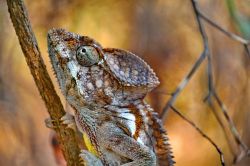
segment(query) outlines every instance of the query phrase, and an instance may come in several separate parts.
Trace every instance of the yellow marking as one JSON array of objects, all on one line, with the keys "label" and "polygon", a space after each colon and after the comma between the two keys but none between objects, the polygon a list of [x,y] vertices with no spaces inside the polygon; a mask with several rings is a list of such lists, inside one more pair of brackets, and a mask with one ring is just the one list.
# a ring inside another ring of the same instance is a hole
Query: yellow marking
[{"label": "yellow marking", "polygon": [[88,150],[88,151],[97,156],[98,156],[97,152],[95,148],[91,142],[87,134],[85,133],[83,133],[83,138],[86,146]]}]

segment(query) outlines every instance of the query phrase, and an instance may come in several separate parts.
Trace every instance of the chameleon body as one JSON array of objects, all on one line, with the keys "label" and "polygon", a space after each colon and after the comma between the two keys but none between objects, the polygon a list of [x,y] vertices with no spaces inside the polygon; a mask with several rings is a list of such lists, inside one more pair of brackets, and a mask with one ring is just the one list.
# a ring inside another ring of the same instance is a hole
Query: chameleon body
[{"label": "chameleon body", "polygon": [[130,52],[118,49],[104,48],[94,40],[86,36],[81,36],[62,29],[53,29],[48,32],[48,45],[50,58],[60,87],[67,101],[75,111],[74,117],[77,128],[83,133],[85,141],[90,151],[82,151],[80,155],[87,165],[108,165],[112,166],[121,165],[128,166],[132,165],[151,166],[151,165],[170,166],[174,164],[168,142],[166,133],[156,112],[143,100],[147,93],[149,92],[159,84],[158,79],[152,69],[141,59]]}]

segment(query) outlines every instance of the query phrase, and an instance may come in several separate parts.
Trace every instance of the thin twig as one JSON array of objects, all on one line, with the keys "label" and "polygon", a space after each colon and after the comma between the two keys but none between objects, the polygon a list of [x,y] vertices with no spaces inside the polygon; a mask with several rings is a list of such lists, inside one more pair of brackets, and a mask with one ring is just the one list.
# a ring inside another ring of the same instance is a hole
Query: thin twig
[{"label": "thin twig", "polygon": [[248,151],[248,148],[246,144],[242,141],[236,128],[235,127],[234,123],[228,114],[227,111],[226,107],[221,100],[215,90],[214,93],[214,97],[216,101],[220,107],[224,115],[224,116],[228,122],[229,124],[234,137],[238,145],[240,145],[243,150]]},{"label": "thin twig", "polygon": [[[217,93],[214,88],[213,82],[212,67],[211,55],[209,51],[208,45],[208,41],[206,33],[202,23],[201,24],[201,19],[205,20],[207,22],[214,27],[218,29],[226,35],[231,38],[243,44],[247,53],[250,57],[250,52],[248,47],[249,41],[244,39],[237,35],[228,32],[212,21],[205,16],[200,12],[196,3],[196,0],[191,0],[191,1],[196,18],[196,19],[202,39],[203,43],[204,49],[202,53],[191,69],[189,73],[187,75],[181,82],[173,93],[171,97],[168,101],[163,110],[161,114],[161,117],[164,121],[166,117],[168,109],[172,107],[177,98],[181,92],[185,87],[187,85],[191,78],[198,69],[201,64],[204,60],[206,57],[208,62],[207,66],[208,86],[208,90],[209,92],[205,100],[209,102],[208,103],[211,107],[211,97],[214,97],[216,101],[220,107],[228,123],[229,123],[230,129],[233,135],[235,140],[240,147],[245,151],[247,151],[248,147],[244,144],[240,137],[232,120],[228,114],[226,109],[220,98],[218,97]],[[217,119],[224,131],[225,134],[226,132],[225,127],[220,119],[216,116]],[[215,112],[213,114],[217,115]],[[231,145],[229,141],[228,143]]]},{"label": "thin twig", "polygon": [[58,95],[57,95],[54,87],[47,71],[40,52],[38,45],[29,20],[27,11],[25,6],[22,0],[7,0],[8,8],[11,19],[17,35],[24,55],[27,63],[29,67],[37,87],[51,117],[51,118],[55,123],[55,129],[59,137],[60,142],[64,155],[66,162],[67,160],[67,165],[72,166],[80,166],[79,155],[78,157],[80,151],[77,143],[74,131],[71,130],[60,124],[60,119],[65,113],[63,106]]},{"label": "thin twig", "polygon": [[206,100],[215,117],[219,124],[223,130],[223,133],[227,141],[229,148],[230,152],[234,155],[232,156],[237,156],[236,151],[235,153],[233,145],[234,144],[230,143],[230,139],[227,134],[226,127],[225,125],[220,118],[220,117],[215,108],[211,100],[211,98],[207,98],[207,100]]},{"label": "thin twig", "polygon": [[[223,130],[224,135],[227,140],[227,142],[230,148],[229,148],[232,153],[236,156],[235,151],[234,153],[232,143],[230,143],[230,139],[227,136],[226,128],[215,109],[212,102],[212,98],[214,94],[213,74],[212,61],[212,56],[210,51],[208,48],[207,63],[207,70],[208,88],[208,94],[205,101],[207,101],[207,102],[213,113],[216,118],[216,119]],[[197,21],[201,22],[201,18],[198,6],[194,6],[198,14]],[[208,41],[206,41],[207,46],[208,45]]]},{"label": "thin twig", "polygon": [[[207,100],[208,99],[212,96],[216,98],[215,99],[220,107],[224,115],[224,116],[229,124],[231,131],[233,134],[234,138],[239,146],[245,151],[247,151],[248,148],[240,138],[240,137],[236,128],[232,120],[228,114],[226,108],[219,97],[218,97],[217,93],[214,89],[213,83],[212,78],[213,80],[212,71],[211,54],[209,53],[207,57],[208,63],[208,85],[209,92],[208,96]],[[226,35],[231,38],[247,46],[247,44],[250,42],[232,33],[228,32],[210,20],[200,12],[199,11],[198,7],[197,9],[198,13],[201,18],[202,18],[210,24],[218,29]],[[224,131],[225,133],[225,129],[224,125],[221,125]],[[220,121],[219,119],[218,121]]]},{"label": "thin twig", "polygon": [[250,41],[241,37],[240,36],[233,33],[229,32],[211,20],[207,17],[198,9],[198,13],[201,18],[213,27],[217,29],[225,35],[234,40],[243,44],[247,54],[250,59],[250,52],[248,46],[250,43]]},{"label": "thin twig", "polygon": [[250,42],[250,41],[241,37],[240,36],[233,33],[229,32],[228,31],[224,29],[213,21],[211,20],[207,17],[200,11],[198,9],[198,13],[201,18],[212,26],[214,27],[230,38],[243,44],[247,44],[247,46]]},{"label": "thin twig", "polygon": [[246,157],[250,157],[249,154],[249,149],[247,145],[242,141],[238,132],[236,128],[234,123],[230,117],[227,112],[228,112],[226,108],[226,107],[222,101],[219,97],[216,91],[214,91],[213,97],[214,97],[217,103],[221,109],[221,110],[229,125],[229,127],[237,144],[240,148],[240,153],[236,155],[234,153],[234,158],[233,163],[235,164],[242,160],[242,159]]},{"label": "thin twig", "polygon": [[[174,103],[180,93],[185,87],[187,85],[191,78],[197,70],[202,63],[206,57],[208,53],[208,45],[207,36],[203,27],[203,26],[200,21],[198,12],[196,8],[194,8],[194,10],[196,18],[198,25],[199,30],[202,36],[203,45],[204,47],[203,51],[198,59],[195,63],[190,71],[187,75],[181,82],[178,86],[176,90],[173,93],[171,97],[168,102],[163,109],[163,110],[160,115],[160,116],[164,122],[165,121],[167,114],[167,112],[169,109]],[[193,1],[192,2],[193,4]]]},{"label": "thin twig", "polygon": [[[203,40],[204,47],[206,47],[208,48],[207,53],[207,57],[206,55],[207,61],[207,68],[208,86],[208,102],[209,102],[212,102],[211,101],[210,96],[211,98],[214,94],[213,76],[212,67],[212,59],[208,44],[207,36],[205,30],[202,23],[201,22],[201,16],[199,14],[199,10],[197,4],[195,0],[191,0],[192,4],[196,17],[196,19],[200,28],[200,32],[202,36]],[[226,135],[226,131],[225,127],[222,122],[219,118],[220,117],[216,116],[216,120],[217,119],[220,125],[223,129],[223,130]],[[213,111],[215,115],[217,115],[214,109]],[[230,147],[231,143],[229,142],[228,142]],[[210,103],[210,107],[211,105],[211,103]]]},{"label": "thin twig", "polygon": [[174,103],[182,90],[183,90],[190,80],[194,74],[200,66],[204,60],[206,56],[207,52],[205,51],[208,49],[205,49],[200,56],[193,66],[192,68],[185,78],[181,81],[176,90],[172,93],[171,97],[163,109],[163,110],[160,115],[161,119],[162,117],[163,122],[164,122],[167,116],[167,112]]},{"label": "thin twig", "polygon": [[[208,53],[207,57],[208,63],[207,67],[208,71],[208,89],[209,91],[208,98],[210,101],[209,96],[214,97],[221,109],[223,113],[223,114],[227,121],[230,127],[230,129],[233,135],[236,142],[245,152],[248,151],[248,148],[246,144],[242,141],[234,124],[233,121],[228,114],[225,106],[222,102],[220,98],[218,97],[217,93],[214,88],[213,81],[212,68],[211,55],[208,49]],[[225,29],[220,28],[220,30],[230,37],[240,42],[246,42],[242,44],[247,44],[247,42],[247,41],[240,37],[224,30]],[[192,4],[194,9],[197,16],[197,21],[200,22],[201,22],[200,18],[201,18],[200,12],[195,0],[192,0]],[[224,126],[225,125],[221,125],[225,133],[226,132]],[[219,26],[216,26],[215,22],[213,25],[219,28]],[[211,22],[209,23],[214,23],[210,20],[206,20],[209,21]],[[204,34],[206,32],[204,31],[203,31]],[[207,18],[205,17],[204,17],[202,18]],[[201,28],[203,28],[202,26]],[[202,31],[200,32],[202,33]],[[202,36],[204,36],[203,34]],[[220,119],[219,121],[221,121]],[[222,124],[221,122],[220,124]]]},{"label": "thin twig", "polygon": [[219,154],[220,156],[220,161],[222,166],[225,166],[225,162],[223,153],[222,151],[216,143],[208,136],[198,127],[190,120],[185,117],[182,113],[178,111],[175,107],[171,106],[170,106],[173,111],[177,114],[184,120],[196,129],[197,133],[198,131],[199,133],[200,134],[209,142],[213,145]]},{"label": "thin twig", "polygon": [[249,48],[247,44],[244,44],[244,47],[247,54],[250,60],[250,52]]}]

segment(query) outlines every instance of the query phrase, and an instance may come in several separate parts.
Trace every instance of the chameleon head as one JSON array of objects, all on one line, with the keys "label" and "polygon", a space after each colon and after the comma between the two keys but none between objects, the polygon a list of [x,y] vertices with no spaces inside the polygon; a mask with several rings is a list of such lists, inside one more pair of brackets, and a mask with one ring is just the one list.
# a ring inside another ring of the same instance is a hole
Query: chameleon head
[{"label": "chameleon head", "polygon": [[68,32],[63,29],[51,29],[48,33],[48,46],[50,58],[57,78],[61,89],[65,96],[67,95],[69,90],[76,80],[77,80],[79,72],[85,68],[83,67],[88,67],[97,64],[101,61],[102,54],[101,50],[102,50],[100,45],[92,39],[86,36],[81,36],[74,33]]},{"label": "chameleon head", "polygon": [[123,101],[126,105],[130,101],[143,98],[145,95],[159,84],[158,78],[148,64],[140,58],[132,53],[121,49],[105,48],[104,49],[94,40],[86,36],[81,36],[62,29],[53,29],[48,32],[48,45],[50,58],[59,83],[61,89],[64,95],[73,106],[72,102],[81,99],[82,102],[86,104],[96,104],[100,105],[107,104],[121,104]]}]

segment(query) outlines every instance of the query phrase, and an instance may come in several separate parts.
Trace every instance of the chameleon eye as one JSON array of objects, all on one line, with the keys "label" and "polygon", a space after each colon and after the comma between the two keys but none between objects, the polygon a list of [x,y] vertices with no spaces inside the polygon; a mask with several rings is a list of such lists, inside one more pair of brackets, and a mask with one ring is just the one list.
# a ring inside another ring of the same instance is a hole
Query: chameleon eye
[{"label": "chameleon eye", "polygon": [[99,55],[97,51],[94,47],[90,46],[81,46],[77,49],[76,56],[77,60],[79,64],[81,64],[83,66],[90,66],[98,63],[99,61]]}]

